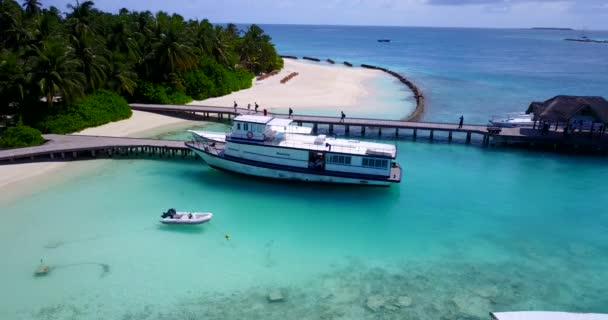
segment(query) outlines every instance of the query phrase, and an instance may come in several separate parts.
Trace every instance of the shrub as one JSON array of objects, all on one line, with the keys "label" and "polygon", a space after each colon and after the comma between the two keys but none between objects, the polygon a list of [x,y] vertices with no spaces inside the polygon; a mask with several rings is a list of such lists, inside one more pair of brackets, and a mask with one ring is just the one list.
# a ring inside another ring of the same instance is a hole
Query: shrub
[{"label": "shrub", "polygon": [[187,94],[197,100],[202,100],[211,97],[215,97],[225,95],[235,91],[245,89],[251,87],[254,75],[246,70],[239,69],[235,70],[230,70],[218,63],[214,60],[209,58],[203,58],[199,64],[197,69],[187,72],[184,76],[185,87]]},{"label": "shrub", "polygon": [[132,112],[128,104],[124,98],[115,93],[104,90],[99,90],[94,93],[84,98],[78,102],[68,106],[63,110],[55,114],[46,116],[42,121],[38,122],[37,127],[44,132],[52,133],[63,134],[79,131],[89,127],[93,127],[128,118],[131,116]]},{"label": "shrub", "polygon": [[138,85],[138,96],[143,102],[161,104],[184,104],[192,101],[192,98],[182,91],[174,89],[171,85],[164,83],[160,83],[156,84],[151,82],[141,81]]},{"label": "shrub", "polygon": [[22,147],[38,145],[45,143],[40,131],[34,128],[28,126],[22,125],[20,122],[18,125],[11,127],[7,128],[0,139],[0,146],[8,148],[15,147]]}]

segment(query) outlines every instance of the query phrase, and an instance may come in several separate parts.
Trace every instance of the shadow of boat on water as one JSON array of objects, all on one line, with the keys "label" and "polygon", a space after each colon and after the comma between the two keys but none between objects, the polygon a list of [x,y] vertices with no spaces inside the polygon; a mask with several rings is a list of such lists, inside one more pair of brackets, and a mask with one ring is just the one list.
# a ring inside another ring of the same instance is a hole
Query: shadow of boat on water
[{"label": "shadow of boat on water", "polygon": [[206,232],[204,226],[210,224],[209,223],[198,224],[194,224],[190,225],[186,224],[176,225],[178,224],[165,224],[159,223],[156,230],[167,232],[186,234],[203,234]]},{"label": "shadow of boat on water", "polygon": [[298,180],[284,180],[252,176],[210,168],[203,163],[203,168],[198,167],[191,170],[188,169],[181,172],[182,178],[190,180],[196,184],[205,185],[220,190],[224,189],[228,192],[246,192],[250,194],[265,196],[271,195],[280,197],[301,196],[305,193],[315,195],[327,195],[331,194],[332,197],[356,197],[370,199],[377,199],[388,200],[399,196],[399,188],[398,184],[389,187],[358,185],[322,183],[316,182],[306,182]]}]

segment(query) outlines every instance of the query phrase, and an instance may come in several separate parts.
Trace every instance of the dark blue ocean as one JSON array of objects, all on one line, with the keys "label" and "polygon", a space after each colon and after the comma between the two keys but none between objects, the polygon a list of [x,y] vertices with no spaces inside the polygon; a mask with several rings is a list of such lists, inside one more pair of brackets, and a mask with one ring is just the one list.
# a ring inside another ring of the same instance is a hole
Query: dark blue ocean
[{"label": "dark blue ocean", "polygon": [[[608,44],[569,42],[562,39],[584,36],[602,39],[608,38],[608,31],[572,31],[517,29],[480,29],[401,27],[318,26],[302,25],[262,25],[263,29],[272,37],[278,51],[284,55],[308,56],[384,66],[404,74],[420,86],[427,97],[427,108],[423,121],[456,121],[462,113],[468,123],[486,123],[491,116],[504,113],[525,111],[531,101],[543,101],[559,94],[608,96]],[[379,43],[376,39],[391,39],[391,43]]]}]

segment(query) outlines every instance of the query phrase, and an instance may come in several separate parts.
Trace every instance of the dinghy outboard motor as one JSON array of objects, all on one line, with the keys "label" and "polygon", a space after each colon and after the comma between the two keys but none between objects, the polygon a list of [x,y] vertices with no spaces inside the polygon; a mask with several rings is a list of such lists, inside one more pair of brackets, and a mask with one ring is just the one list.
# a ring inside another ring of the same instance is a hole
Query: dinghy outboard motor
[{"label": "dinghy outboard motor", "polygon": [[173,218],[175,216],[176,212],[177,211],[173,208],[170,209],[166,212],[161,215],[161,218]]}]

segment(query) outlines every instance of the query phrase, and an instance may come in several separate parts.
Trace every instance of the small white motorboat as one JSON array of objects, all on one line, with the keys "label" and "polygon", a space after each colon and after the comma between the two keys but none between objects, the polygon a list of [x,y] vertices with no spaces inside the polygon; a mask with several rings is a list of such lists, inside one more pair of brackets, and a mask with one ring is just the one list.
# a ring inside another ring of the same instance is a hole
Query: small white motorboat
[{"label": "small white motorboat", "polygon": [[160,222],[164,224],[200,224],[208,222],[212,219],[213,215],[212,213],[204,212],[178,212],[174,209],[170,209],[161,215]]},{"label": "small white motorboat", "polygon": [[532,126],[534,125],[533,116],[532,114],[518,113],[512,113],[505,116],[501,117],[494,116],[489,122],[494,126],[501,127],[521,127]]}]

